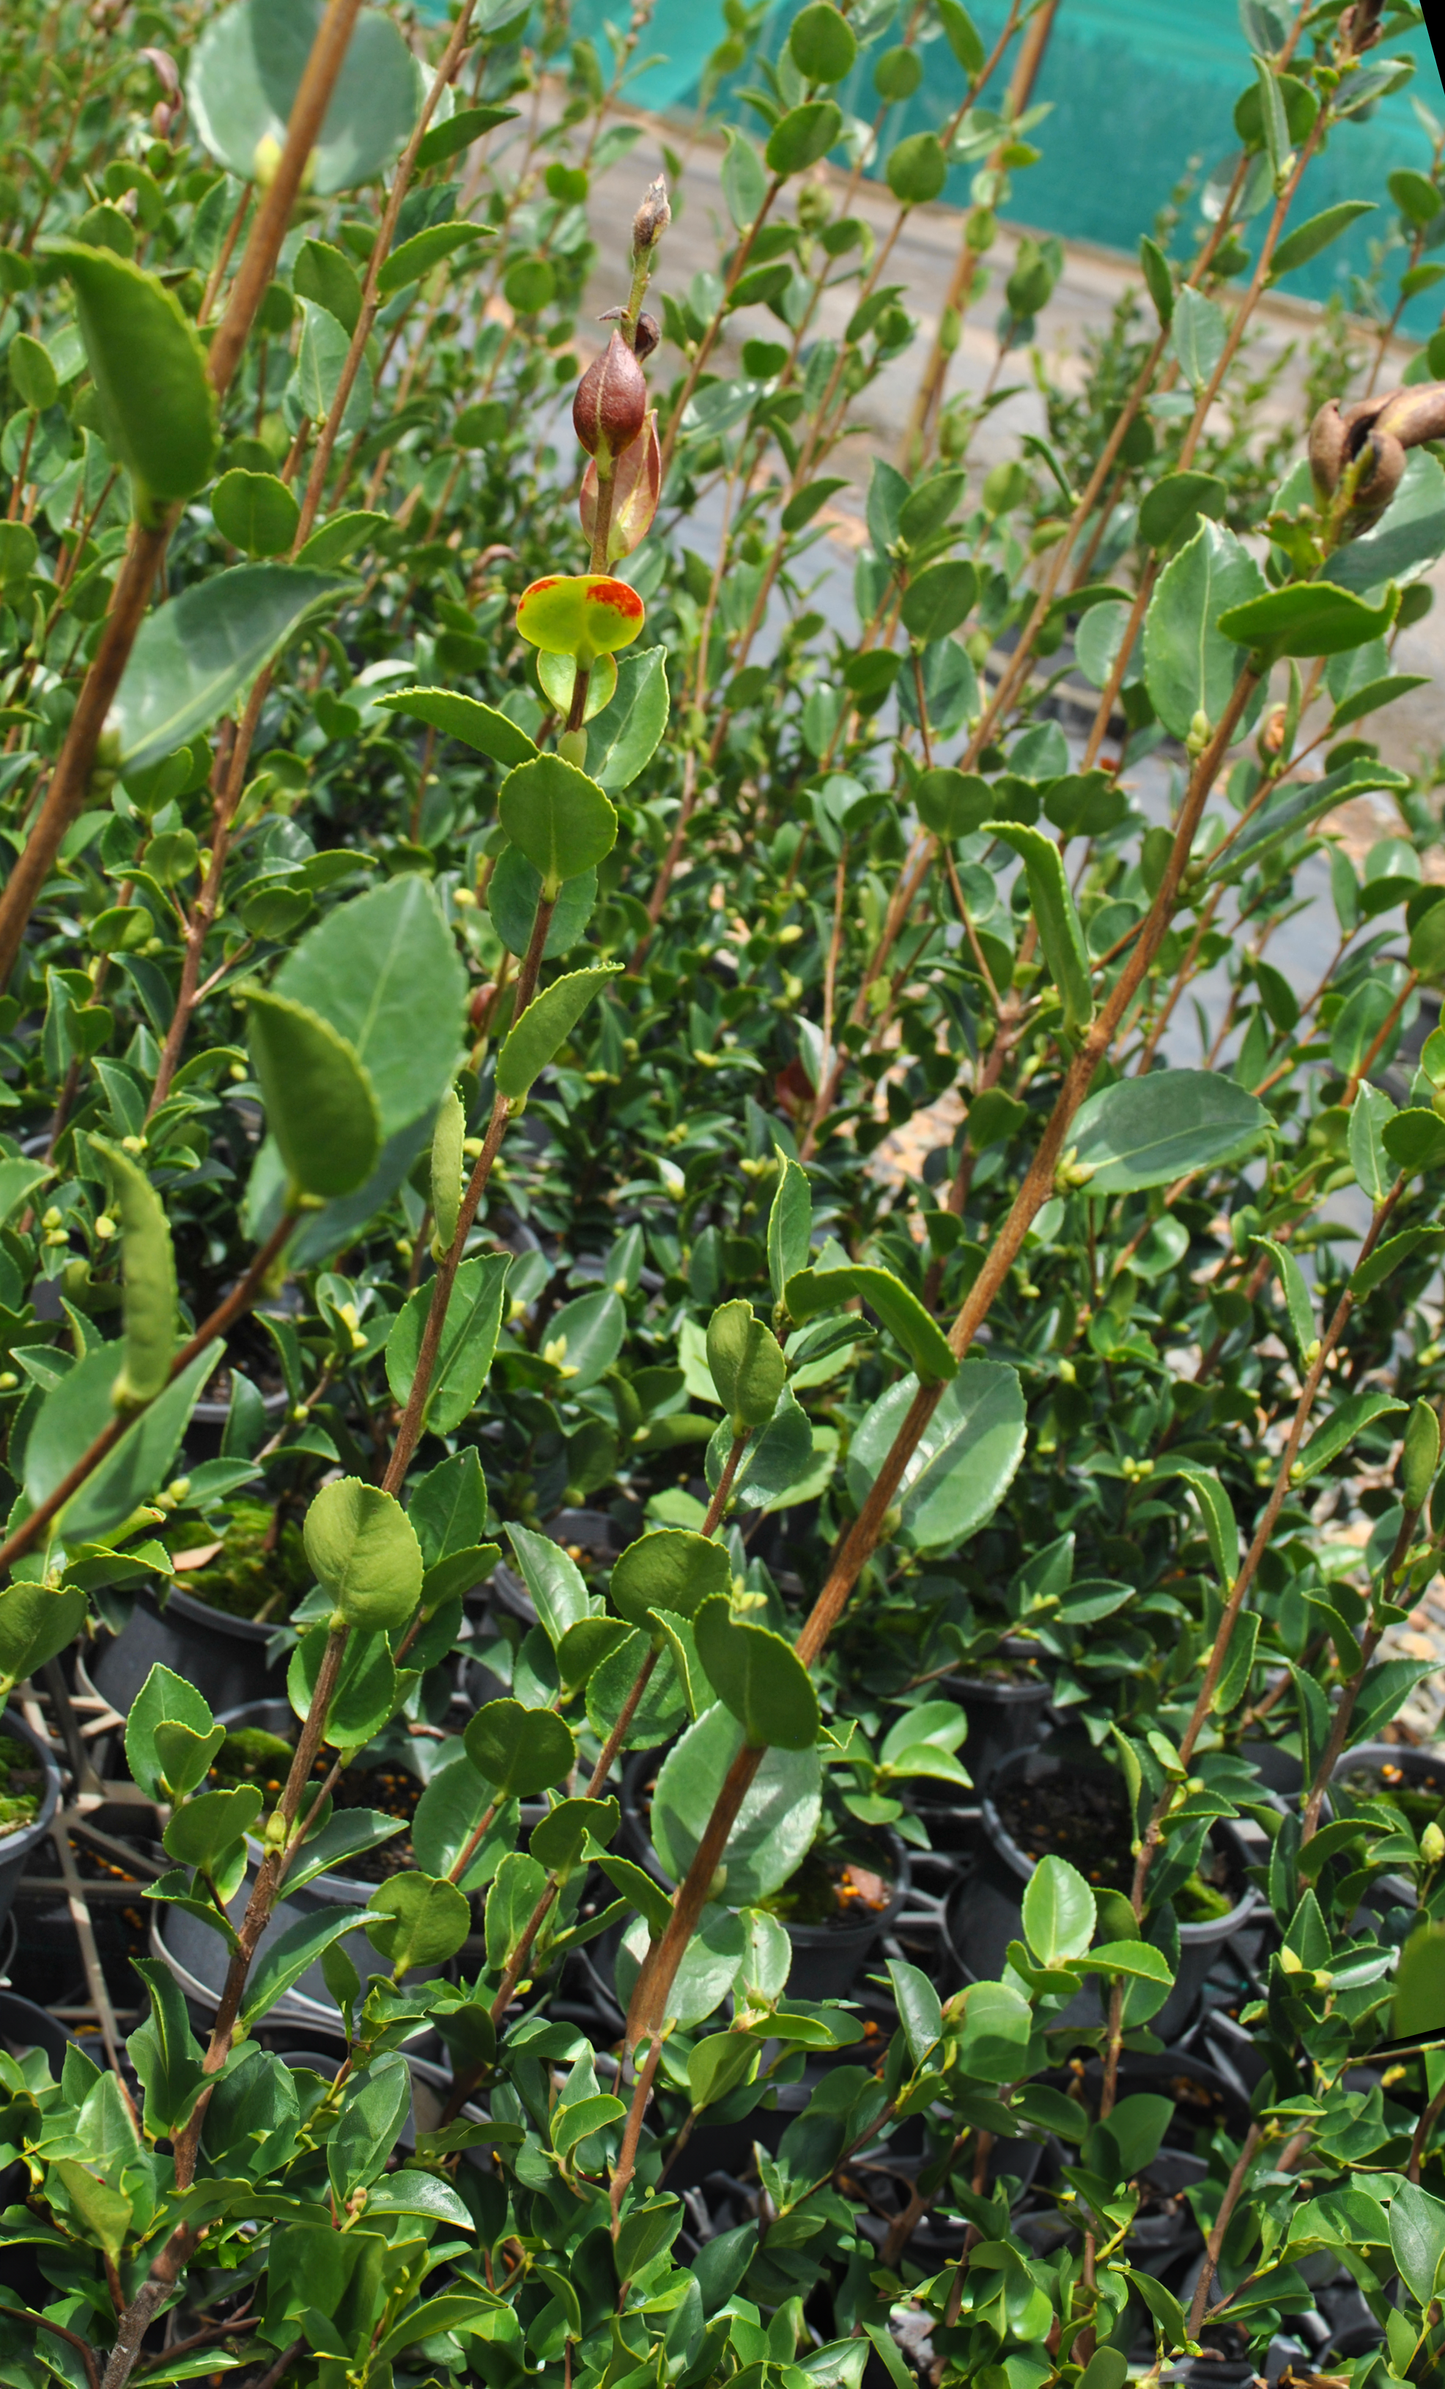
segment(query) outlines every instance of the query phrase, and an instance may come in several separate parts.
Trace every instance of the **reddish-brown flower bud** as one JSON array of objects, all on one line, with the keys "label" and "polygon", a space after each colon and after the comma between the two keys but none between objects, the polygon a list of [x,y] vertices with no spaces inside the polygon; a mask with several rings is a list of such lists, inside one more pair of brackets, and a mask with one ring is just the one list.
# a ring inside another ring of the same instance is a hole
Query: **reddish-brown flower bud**
[{"label": "reddish-brown flower bud", "polygon": [[620,333],[614,329],[605,352],[587,370],[579,384],[573,403],[573,423],[579,442],[591,457],[604,450],[615,459],[638,437],[647,413],[647,383],[634,353]]},{"label": "reddish-brown flower bud", "polygon": [[[608,523],[607,562],[612,563],[633,552],[644,538],[655,517],[660,492],[661,461],[655,411],[649,411],[642,433],[615,462],[612,489],[612,508]],[[598,478],[595,463],[589,463],[584,475],[579,504],[581,524],[589,543],[594,540],[597,526]]]},{"label": "reddish-brown flower bud", "polygon": [[639,360],[644,360],[657,348],[661,337],[661,330],[656,318],[651,313],[643,312],[638,319],[634,343],[634,352]]}]

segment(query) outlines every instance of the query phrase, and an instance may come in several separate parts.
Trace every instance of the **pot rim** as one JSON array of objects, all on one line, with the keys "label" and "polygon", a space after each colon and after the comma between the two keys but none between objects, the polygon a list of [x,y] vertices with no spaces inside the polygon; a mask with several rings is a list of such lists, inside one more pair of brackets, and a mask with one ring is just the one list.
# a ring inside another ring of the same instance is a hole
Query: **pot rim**
[{"label": "pot rim", "polygon": [[272,1622],[259,1623],[216,1608],[185,1592],[179,1582],[173,1584],[164,1602],[159,1597],[156,1580],[141,1581],[137,1588],[138,1594],[164,1624],[175,1611],[187,1623],[246,1642],[267,1644],[276,1632],[287,1625],[288,1619],[279,1618]]},{"label": "pot rim", "polygon": [[[1177,1922],[1181,1946],[1197,1947],[1227,1939],[1243,1925],[1259,1905],[1260,1891],[1247,1880],[1244,1845],[1228,1819],[1217,1819],[1208,1830],[1211,1840],[1216,1833],[1227,1839],[1245,1886],[1240,1899],[1222,1916],[1197,1922]],[[992,1787],[980,1796],[980,1818],[992,1848],[1024,1886],[1031,1880],[1038,1861],[1022,1850],[1009,1835],[996,1806],[993,1791],[1009,1761],[1005,1760],[992,1779]],[[1040,1744],[1031,1752],[1016,1755],[1035,1759],[1046,1746]],[[1060,1770],[1064,1761],[1055,1762]]]},{"label": "pot rim", "polygon": [[59,1807],[61,1788],[60,1769],[51,1748],[15,1709],[6,1707],[0,1715],[0,1731],[26,1743],[40,1757],[44,1786],[36,1815],[27,1823],[0,1835],[0,1869],[8,1868],[24,1856],[50,1829]]}]

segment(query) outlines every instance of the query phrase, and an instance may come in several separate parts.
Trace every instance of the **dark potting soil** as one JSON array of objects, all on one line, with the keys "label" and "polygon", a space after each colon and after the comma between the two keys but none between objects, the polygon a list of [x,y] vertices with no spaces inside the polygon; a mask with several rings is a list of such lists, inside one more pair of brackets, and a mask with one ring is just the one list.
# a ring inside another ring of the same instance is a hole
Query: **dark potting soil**
[{"label": "dark potting soil", "polygon": [[38,1813],[44,1790],[44,1776],[36,1761],[36,1754],[28,1745],[11,1736],[0,1734],[0,1838],[13,1834],[32,1822]]},{"label": "dark potting soil", "polygon": [[[227,1733],[210,1772],[210,1782],[218,1787],[254,1784],[271,1803],[280,1795],[291,1763],[292,1743],[261,1728],[243,1728]],[[331,1794],[332,1810],[362,1807],[411,1822],[425,1786],[408,1770],[391,1762],[372,1767],[354,1765],[339,1776]],[[409,1832],[343,1862],[338,1872],[349,1879],[379,1883],[415,1867],[411,1838]],[[312,1778],[319,1784],[328,1777],[331,1762],[323,1751],[313,1765]]]},{"label": "dark potting soil", "polygon": [[228,1615],[255,1621],[283,1622],[314,1581],[305,1557],[301,1529],[292,1519],[277,1523],[277,1512],[270,1503],[242,1500],[228,1506],[228,1520],[219,1551],[202,1566],[181,1571],[176,1582],[187,1596]]},{"label": "dark potting soil", "polygon": [[781,1921],[800,1926],[857,1925],[884,1911],[893,1895],[892,1883],[868,1865],[813,1849],[788,1881],[760,1904]]},{"label": "dark potting soil", "polygon": [[1365,1763],[1350,1769],[1343,1779],[1344,1787],[1355,1799],[1384,1799],[1398,1809],[1417,1834],[1429,1823],[1440,1822],[1445,1805],[1445,1764],[1418,1777],[1407,1777],[1402,1769],[1388,1762]]},{"label": "dark potting soil", "polygon": [[[994,1792],[994,1803],[1006,1832],[1018,1848],[1034,1859],[1054,1854],[1072,1863],[1091,1885],[1129,1893],[1133,1880],[1132,1831],[1124,1789],[1111,1776],[1081,1768],[1070,1768],[1034,1781],[1011,1784]],[[1208,1922],[1229,1912],[1240,1893],[1231,1883],[1225,1853],[1206,1848],[1200,1867],[1174,1895],[1173,1905],[1180,1923]]]}]

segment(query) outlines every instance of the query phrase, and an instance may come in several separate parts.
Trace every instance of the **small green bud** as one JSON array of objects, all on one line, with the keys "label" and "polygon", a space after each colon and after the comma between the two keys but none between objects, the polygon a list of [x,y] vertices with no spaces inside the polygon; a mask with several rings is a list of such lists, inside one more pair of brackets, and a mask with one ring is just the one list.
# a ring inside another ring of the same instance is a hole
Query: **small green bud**
[{"label": "small green bud", "polygon": [[1422,1859],[1430,1866],[1438,1865],[1445,1856],[1445,1836],[1438,1823],[1432,1820],[1425,1827],[1421,1835],[1420,1846]]}]

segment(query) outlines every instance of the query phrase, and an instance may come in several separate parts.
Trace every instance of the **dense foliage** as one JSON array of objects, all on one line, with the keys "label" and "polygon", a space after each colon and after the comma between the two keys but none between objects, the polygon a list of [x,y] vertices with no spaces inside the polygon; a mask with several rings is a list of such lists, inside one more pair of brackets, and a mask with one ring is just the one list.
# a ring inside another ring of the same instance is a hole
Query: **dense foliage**
[{"label": "dense foliage", "polygon": [[[1432,340],[1395,385],[1401,312],[1445,276],[1445,125],[1360,203],[1308,213],[1309,162],[1404,79],[1413,0],[1244,0],[1237,152],[1142,243],[1139,284],[1065,390],[1030,351],[1063,251],[997,223],[1048,130],[1028,104],[1028,0],[989,48],[959,0],[810,0],[780,45],[734,0],[703,98],[729,93],[717,270],[669,273],[685,160],[605,223],[592,186],[642,135],[614,103],[658,32],[640,5],[605,66],[559,5],[471,0],[429,31],[345,0],[13,0],[0,33],[0,593],[0,1416],[4,1441],[0,1863],[51,1830],[62,1750],[70,1804],[128,1773],[153,1927],[128,2041],[1,2053],[0,2371],[19,2389],[234,2378],[258,2389],[588,2388],[1113,2388],[1172,2366],[1382,2389],[1434,2379],[1445,2347],[1445,1780],[1407,1746],[1441,1537],[1445,909],[1432,783],[1381,762],[1374,718],[1418,684],[1393,657],[1445,546],[1445,358]],[[1251,348],[1260,299],[1376,205],[1375,274],[1314,341],[1307,413],[1281,430]],[[871,383],[905,355],[916,396],[901,457],[873,459],[851,593],[825,540]],[[955,164],[975,170],[950,299],[929,346],[889,259]],[[971,454],[984,419],[1033,379],[1045,428],[985,472]],[[948,391],[963,314],[999,305],[988,389]],[[1400,820],[1357,864],[1336,811],[1371,792]],[[947,115],[889,145],[893,110],[928,78]],[[599,240],[629,296],[597,329],[587,295]]]}]

